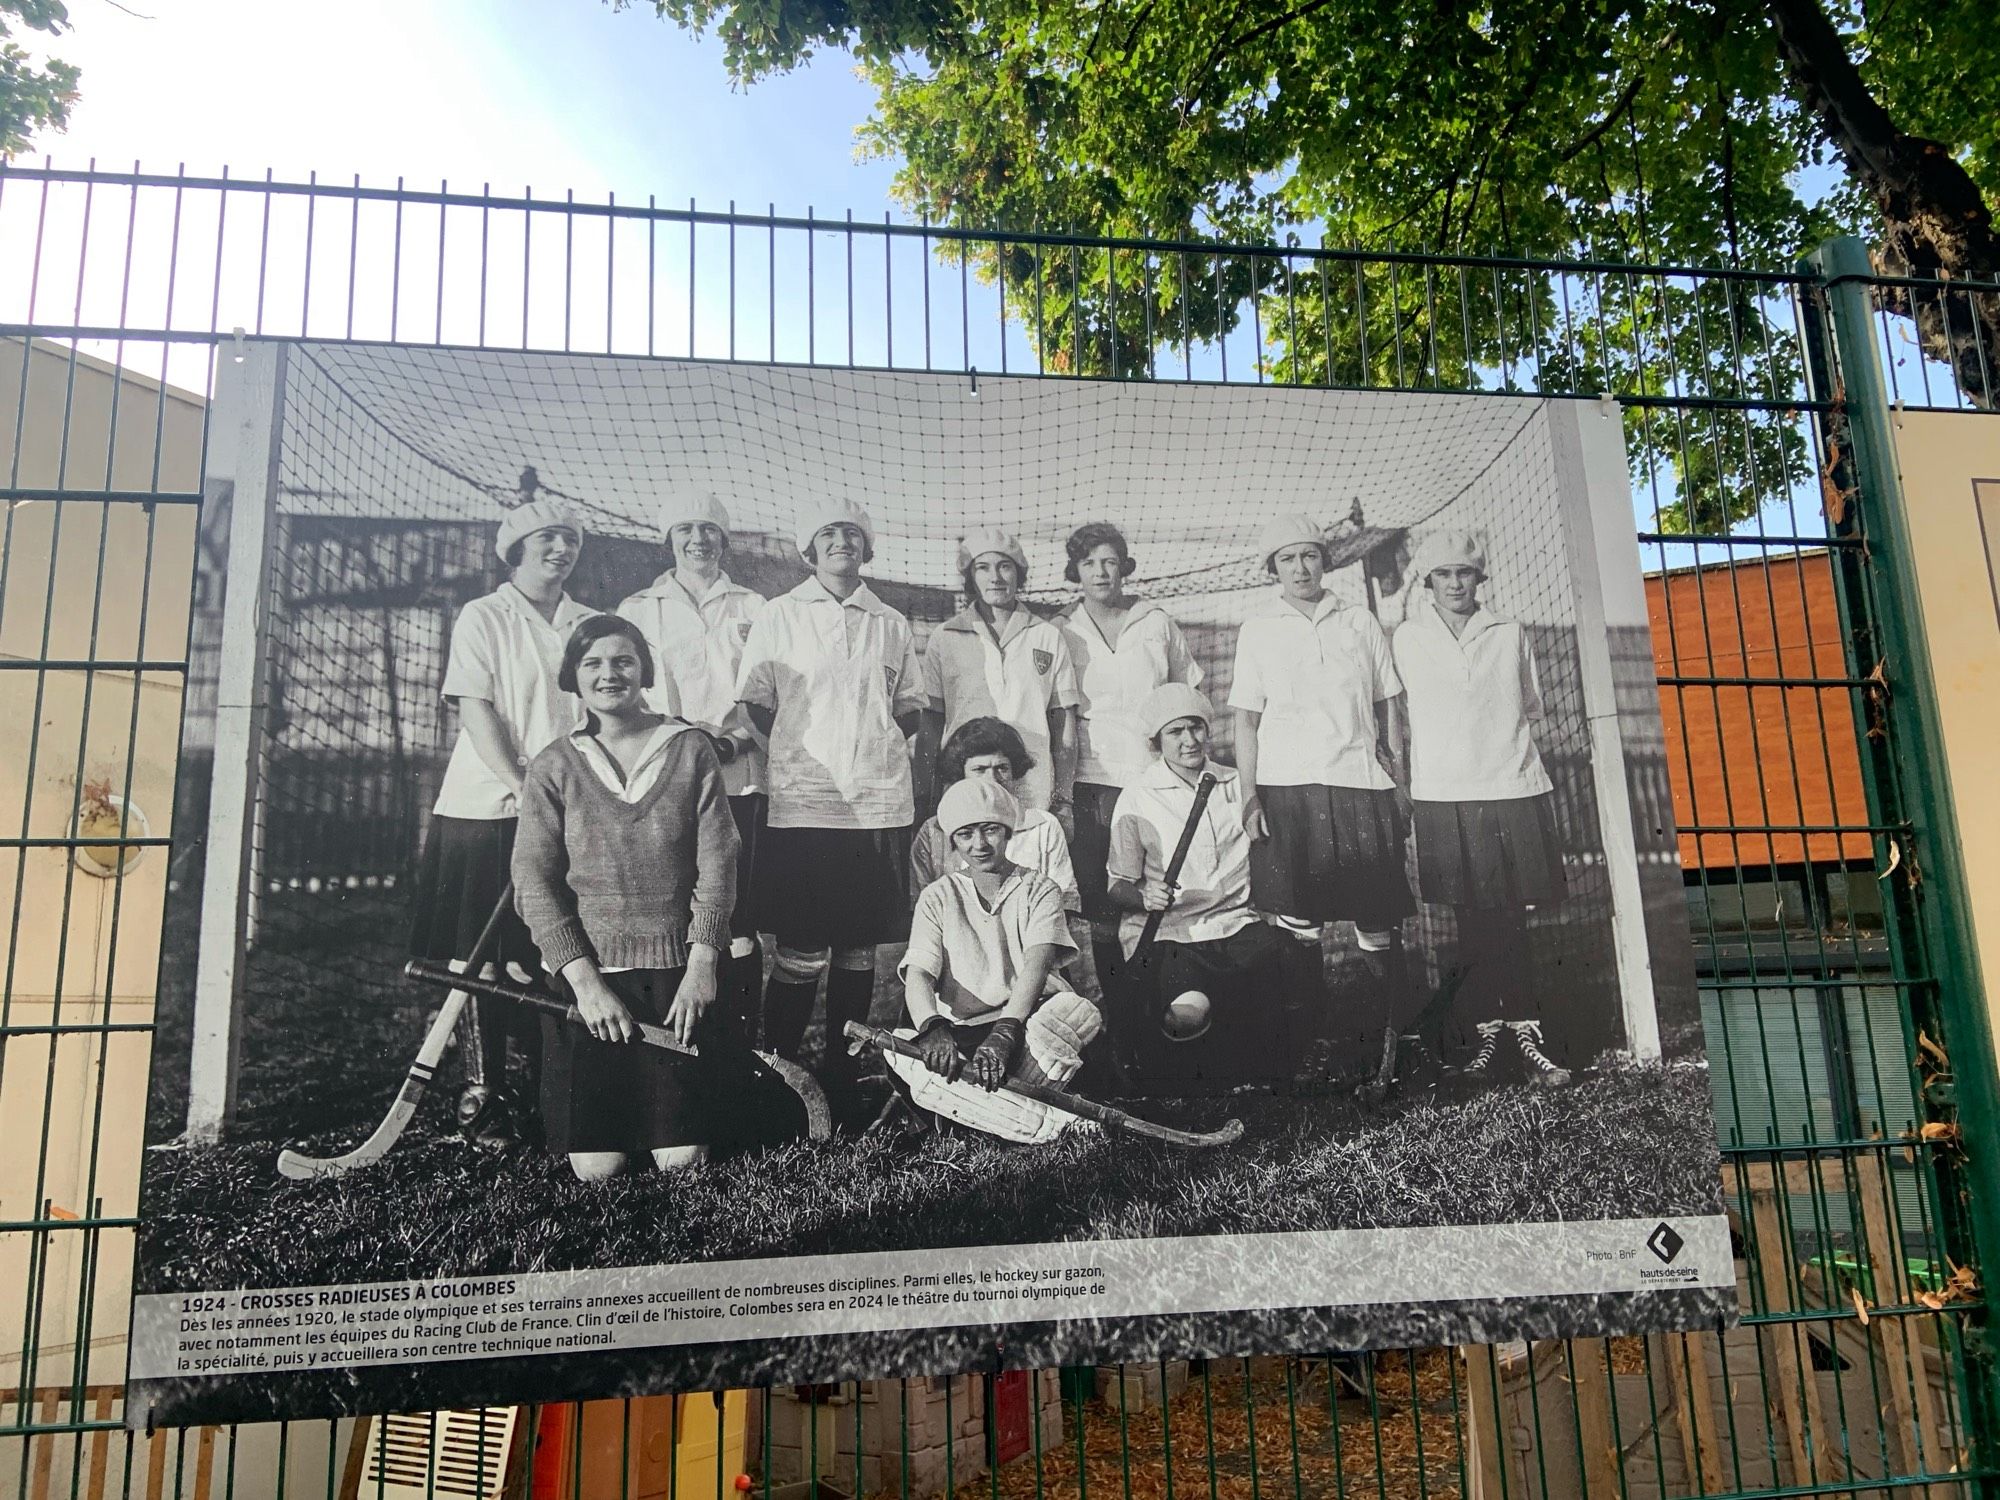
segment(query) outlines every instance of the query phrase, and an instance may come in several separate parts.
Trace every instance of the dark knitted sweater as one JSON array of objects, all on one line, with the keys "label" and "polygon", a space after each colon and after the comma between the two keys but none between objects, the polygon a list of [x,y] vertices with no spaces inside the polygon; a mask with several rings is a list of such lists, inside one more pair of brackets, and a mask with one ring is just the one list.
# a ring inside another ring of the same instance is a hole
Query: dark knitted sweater
[{"label": "dark knitted sweater", "polygon": [[668,743],[659,777],[639,801],[624,803],[605,786],[567,735],[537,754],[525,773],[512,865],[517,907],[551,973],[582,955],[613,968],[673,969],[686,965],[689,943],[702,942],[728,950],[739,844],[714,750],[705,734],[683,731]]}]

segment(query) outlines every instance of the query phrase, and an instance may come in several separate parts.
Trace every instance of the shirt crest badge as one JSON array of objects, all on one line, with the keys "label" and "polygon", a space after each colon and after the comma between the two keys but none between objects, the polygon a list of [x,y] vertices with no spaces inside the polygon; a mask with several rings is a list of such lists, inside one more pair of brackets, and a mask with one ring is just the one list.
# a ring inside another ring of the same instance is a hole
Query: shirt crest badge
[{"label": "shirt crest badge", "polygon": [[885,683],[885,689],[888,695],[893,698],[899,676],[897,667],[885,664],[883,668]]},{"label": "shirt crest badge", "polygon": [[746,640],[751,629],[752,622],[745,620],[736,623],[736,628],[739,640]]},{"label": "shirt crest badge", "polygon": [[1033,664],[1038,675],[1043,676],[1047,675],[1052,665],[1053,657],[1050,651],[1036,648],[1032,653]]}]

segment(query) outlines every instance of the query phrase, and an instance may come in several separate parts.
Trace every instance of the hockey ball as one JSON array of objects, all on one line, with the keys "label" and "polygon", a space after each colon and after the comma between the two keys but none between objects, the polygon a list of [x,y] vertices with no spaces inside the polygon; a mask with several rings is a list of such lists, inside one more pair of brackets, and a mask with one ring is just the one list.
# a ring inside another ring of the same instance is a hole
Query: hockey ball
[{"label": "hockey ball", "polygon": [[1211,1019],[1211,1001],[1207,994],[1198,990],[1188,990],[1177,995],[1167,1006],[1163,1019],[1163,1025],[1168,1038],[1177,1041],[1192,1040],[1202,1035],[1209,1027]]}]

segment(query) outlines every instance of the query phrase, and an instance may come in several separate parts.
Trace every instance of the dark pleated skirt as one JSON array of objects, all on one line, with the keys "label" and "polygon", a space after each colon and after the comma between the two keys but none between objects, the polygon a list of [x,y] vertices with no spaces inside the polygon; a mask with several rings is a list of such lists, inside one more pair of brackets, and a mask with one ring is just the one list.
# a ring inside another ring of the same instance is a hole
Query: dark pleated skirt
[{"label": "dark pleated skirt", "polygon": [[757,930],[771,933],[781,942],[800,949],[859,947],[907,941],[910,928],[910,904],[908,900],[910,827],[875,830],[765,827],[760,834],[754,879]]},{"label": "dark pleated skirt", "polygon": [[[1286,1012],[1295,1002],[1299,943],[1258,921],[1225,938],[1189,943],[1158,941],[1142,972],[1121,976],[1126,1009],[1121,1023],[1134,1028],[1138,1064],[1137,1091],[1162,1096],[1218,1092],[1246,1084],[1273,1084],[1290,1078],[1298,1062]],[[1158,1018],[1166,1001],[1187,990],[1199,990],[1210,996],[1211,1028],[1198,1039],[1177,1042],[1164,1036]]]},{"label": "dark pleated skirt", "polygon": [[[724,1125],[730,1111],[729,1080],[740,1072],[743,1052],[741,1019],[730,1011],[728,985],[722,985],[717,1003],[695,1035],[701,1057],[685,1057],[639,1042],[600,1042],[575,1022],[542,1016],[543,1058],[541,1101],[547,1144],[557,1153],[614,1151],[635,1154],[666,1146],[713,1143],[727,1133]],[[603,976],[637,1020],[663,1024],[684,970],[635,970]],[[560,976],[551,976],[551,986],[564,1001],[574,998]]]},{"label": "dark pleated skirt", "polygon": [[1502,800],[1443,802],[1416,801],[1413,805],[1419,888],[1425,902],[1484,908],[1514,908],[1551,905],[1563,899],[1565,879],[1550,793]]},{"label": "dark pleated skirt", "polygon": [[1364,930],[1379,931],[1396,925],[1416,910],[1405,871],[1404,824],[1392,791],[1318,785],[1257,787],[1270,831],[1269,838],[1252,844],[1249,860],[1253,903],[1259,910],[1308,922],[1351,921]]},{"label": "dark pleated skirt", "polygon": [[[432,816],[416,878],[409,943],[410,956],[442,961],[467,958],[511,879],[511,858],[517,825],[515,818],[478,820]],[[510,900],[489,959],[499,965],[512,960],[532,974],[539,968],[539,954]]]},{"label": "dark pleated skirt", "polygon": [[1101,784],[1078,782],[1073,786],[1074,830],[1070,851],[1083,914],[1095,922],[1116,922],[1121,914],[1107,899],[1107,867],[1114,810],[1121,788]]}]

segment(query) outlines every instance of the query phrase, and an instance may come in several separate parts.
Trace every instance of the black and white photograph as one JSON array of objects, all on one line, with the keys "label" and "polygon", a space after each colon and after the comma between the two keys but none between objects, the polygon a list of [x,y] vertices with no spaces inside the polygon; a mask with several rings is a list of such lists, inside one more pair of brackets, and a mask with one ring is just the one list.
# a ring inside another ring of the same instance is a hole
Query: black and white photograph
[{"label": "black and white photograph", "polygon": [[1734,1316],[1734,1276],[1620,415],[1605,401],[875,371],[243,340],[218,356],[142,1187],[128,1421],[209,1423],[993,1369],[1711,1328]]}]

